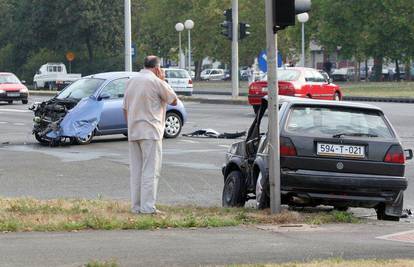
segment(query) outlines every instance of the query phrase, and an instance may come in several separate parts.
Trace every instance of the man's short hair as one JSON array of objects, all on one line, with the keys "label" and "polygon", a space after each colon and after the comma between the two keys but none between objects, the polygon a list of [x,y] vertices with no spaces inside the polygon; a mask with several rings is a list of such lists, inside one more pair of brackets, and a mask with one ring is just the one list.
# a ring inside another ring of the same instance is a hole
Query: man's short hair
[{"label": "man's short hair", "polygon": [[160,65],[160,59],[156,56],[147,56],[144,61],[144,67],[148,69],[151,68],[159,67]]}]

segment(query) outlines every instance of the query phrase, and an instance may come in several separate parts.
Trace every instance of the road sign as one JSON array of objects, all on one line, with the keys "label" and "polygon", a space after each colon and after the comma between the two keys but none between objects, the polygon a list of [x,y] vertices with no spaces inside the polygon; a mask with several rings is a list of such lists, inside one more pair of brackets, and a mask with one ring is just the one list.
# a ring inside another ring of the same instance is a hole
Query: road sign
[{"label": "road sign", "polygon": [[72,62],[75,58],[75,54],[72,52],[70,51],[66,53],[66,59],[70,62]]},{"label": "road sign", "polygon": [[[260,52],[258,56],[258,61],[259,69],[263,72],[267,72],[267,54],[266,50],[264,50]],[[283,61],[281,53],[278,52],[278,67],[282,67]]]},{"label": "road sign", "polygon": [[136,44],[132,44],[131,48],[131,52],[132,60],[135,61],[137,56],[137,48]]}]

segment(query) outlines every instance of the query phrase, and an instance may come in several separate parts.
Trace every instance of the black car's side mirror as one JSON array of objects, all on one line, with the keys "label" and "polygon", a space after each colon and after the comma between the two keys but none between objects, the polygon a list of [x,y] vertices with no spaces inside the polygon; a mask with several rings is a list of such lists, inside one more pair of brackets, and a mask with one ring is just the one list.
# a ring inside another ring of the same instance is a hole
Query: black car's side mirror
[{"label": "black car's side mirror", "polygon": [[411,149],[407,149],[405,150],[404,151],[406,160],[409,160],[413,159],[413,151]]},{"label": "black car's side mirror", "polygon": [[98,101],[101,101],[106,99],[110,99],[111,97],[111,95],[107,93],[103,93],[98,97]]}]

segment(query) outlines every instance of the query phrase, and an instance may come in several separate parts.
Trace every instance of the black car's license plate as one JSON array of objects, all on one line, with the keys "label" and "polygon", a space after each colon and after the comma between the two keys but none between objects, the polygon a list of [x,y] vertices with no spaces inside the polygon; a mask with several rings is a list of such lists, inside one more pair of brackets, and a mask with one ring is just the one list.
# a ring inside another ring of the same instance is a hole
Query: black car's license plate
[{"label": "black car's license plate", "polygon": [[341,157],[358,158],[364,158],[365,156],[365,146],[355,145],[332,144],[324,143],[317,143],[317,155],[326,156],[337,156]]}]

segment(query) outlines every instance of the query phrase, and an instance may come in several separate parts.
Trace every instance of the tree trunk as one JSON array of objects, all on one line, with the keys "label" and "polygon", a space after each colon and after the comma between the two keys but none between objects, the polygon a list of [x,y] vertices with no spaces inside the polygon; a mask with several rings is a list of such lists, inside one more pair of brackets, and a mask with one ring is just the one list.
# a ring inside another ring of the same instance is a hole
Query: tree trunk
[{"label": "tree trunk", "polygon": [[411,66],[410,61],[407,61],[405,65],[405,77],[406,81],[410,81],[412,80],[411,71]]},{"label": "tree trunk", "polygon": [[368,61],[369,60],[365,59],[365,80],[367,83],[369,78],[369,74],[368,71],[369,73],[368,66]]},{"label": "tree trunk", "polygon": [[[400,80],[400,73],[399,62],[398,60],[399,59],[395,60],[396,70],[396,81],[399,82]],[[390,78],[393,79],[393,77]]]},{"label": "tree trunk", "polygon": [[382,70],[383,58],[381,57],[378,57],[374,58],[374,63],[372,79],[374,81],[382,81],[383,79]]},{"label": "tree trunk", "polygon": [[88,51],[89,62],[91,63],[93,60],[93,49],[89,36],[87,36],[86,39],[86,43]]},{"label": "tree trunk", "polygon": [[202,60],[196,60],[195,63],[195,80],[199,81],[200,80],[200,76],[202,69],[201,71],[202,65]]},{"label": "tree trunk", "polygon": [[354,77],[354,81],[357,82],[361,81],[360,80],[360,71],[361,61],[359,60],[358,59],[357,63],[354,68],[355,73]]}]

